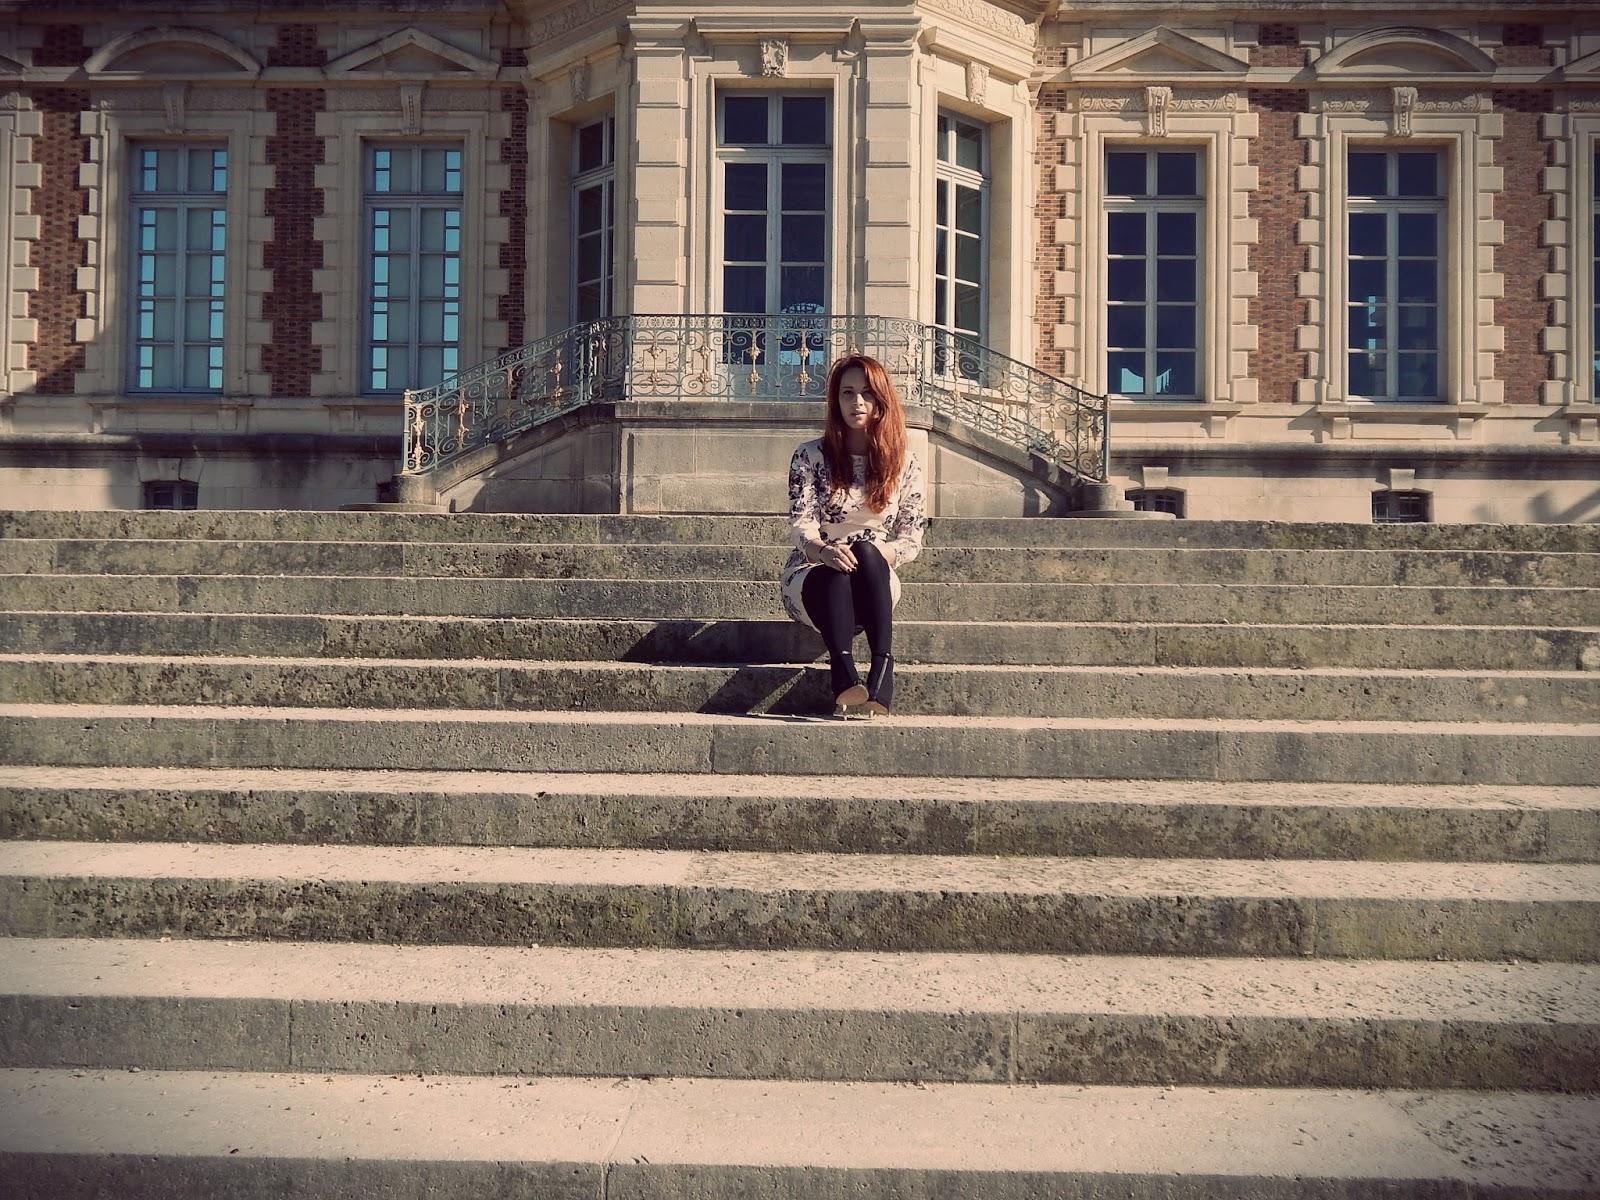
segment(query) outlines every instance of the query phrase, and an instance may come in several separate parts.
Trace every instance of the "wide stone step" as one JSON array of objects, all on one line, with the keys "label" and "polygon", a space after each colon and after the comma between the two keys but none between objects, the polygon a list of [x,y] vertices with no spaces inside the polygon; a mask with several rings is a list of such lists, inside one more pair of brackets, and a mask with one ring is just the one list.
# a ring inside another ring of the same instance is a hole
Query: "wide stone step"
[{"label": "wide stone step", "polygon": [[1562,1089],[1583,1090],[1600,1078],[1600,966],[1566,964],[1261,960],[1127,956],[617,950],[95,939],[0,939],[6,973],[0,984],[0,1066],[456,1074],[602,1075],[845,1080]]},{"label": "wide stone step", "polygon": [[[751,580],[777,577],[789,550],[780,546],[652,544],[532,544],[150,540],[12,540],[0,540],[0,574],[267,575],[487,578]],[[1569,587],[1592,585],[1600,576],[1600,555],[1495,551],[1273,549],[932,547],[906,568],[913,577],[929,582],[1167,583],[1171,582],[1360,585]]]},{"label": "wide stone step", "polygon": [[[257,656],[449,659],[474,658],[701,663],[801,663],[822,656],[819,636],[790,620],[664,620],[158,613],[0,612],[0,646],[27,653],[162,653],[172,655],[248,654]],[[989,664],[1346,667],[1383,666],[1401,669],[1600,670],[1600,628],[1419,625],[1366,626],[1055,622],[939,622],[900,620],[895,625],[896,656],[902,662]],[[865,638],[857,638],[861,660],[866,658]]]},{"label": "wide stone step", "polygon": [[173,936],[478,945],[1279,956],[1380,959],[1600,961],[1600,865],[861,855],[461,847],[305,846],[11,841],[0,843],[0,935],[27,937]]},{"label": "wide stone step", "polygon": [[[791,533],[785,518],[774,515],[401,514],[397,513],[212,510],[173,512],[117,511],[0,511],[0,538],[73,538],[435,542],[582,543],[789,544]],[[928,527],[930,545],[973,545],[1154,547],[1173,546],[1273,549],[1435,549],[1600,552],[1600,524],[1470,524],[1424,523],[1393,525],[1251,521],[1096,521],[1032,518],[963,518],[935,516]]]},{"label": "wide stone step", "polygon": [[[0,575],[0,609],[11,611],[71,611],[476,616],[483,617],[621,619],[784,620],[777,580],[717,580],[491,579],[403,577]],[[1600,626],[1600,589],[1483,587],[1076,583],[923,583],[907,580],[896,616],[902,620],[965,622],[1162,622],[1208,624],[1407,624],[1559,626]]]},{"label": "wide stone step", "polygon": [[929,776],[972,777],[1259,780],[1589,786],[1600,776],[1600,725],[1343,721],[1280,721],[901,716],[875,721],[699,714],[399,710],[126,705],[37,705],[0,703],[0,763],[39,765],[668,772],[751,774],[893,774],[910,769]]},{"label": "wide stone step", "polygon": [[995,779],[653,774],[550,774],[495,772],[43,767],[9,766],[0,778],[0,837],[29,839],[334,843],[958,854],[1568,862],[1600,862],[1600,786],[1575,788]]},{"label": "wide stone step", "polygon": [[1600,1158],[1592,1132],[1600,1116],[1600,1099],[1547,1093],[1239,1088],[1110,1087],[599,1078],[505,1080],[479,1077],[200,1072],[99,1072],[19,1069],[0,1073],[0,1184],[13,1200],[63,1200],[112,1195],[124,1200],[226,1195],[232,1200],[278,1200],[285,1195],[414,1197],[465,1196],[836,1200],[846,1194],[866,1200],[979,1195],[997,1200],[1114,1195],[1123,1200],[1224,1196],[1256,1200],[1405,1200],[1446,1196],[1564,1200],[1593,1196]]},{"label": "wide stone step", "polygon": [[[268,707],[369,708],[417,706],[476,710],[832,714],[832,692],[826,668],[793,664],[710,666],[619,663],[346,659],[0,654],[0,693],[10,701],[50,704],[195,704]],[[1600,719],[1600,673],[1407,671],[1372,668],[1246,668],[923,665],[906,664],[896,670],[896,712],[948,715],[1275,719],[1332,721],[1357,713],[1368,721],[1593,722]]]}]

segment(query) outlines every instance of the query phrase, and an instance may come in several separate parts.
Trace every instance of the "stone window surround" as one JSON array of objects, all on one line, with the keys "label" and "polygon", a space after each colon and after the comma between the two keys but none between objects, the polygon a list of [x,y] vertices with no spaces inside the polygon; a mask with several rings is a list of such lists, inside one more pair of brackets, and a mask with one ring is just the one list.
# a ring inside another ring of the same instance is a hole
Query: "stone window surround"
[{"label": "stone window surround", "polygon": [[[1070,245],[1056,293],[1076,298],[1076,315],[1069,307],[1065,343],[1058,329],[1057,345],[1069,350],[1067,373],[1096,395],[1105,393],[1104,328],[1105,280],[1103,174],[1107,146],[1125,145],[1151,149],[1193,147],[1202,151],[1205,186],[1201,247],[1201,264],[1226,265],[1224,269],[1203,269],[1199,292],[1201,308],[1199,399],[1170,401],[1188,410],[1256,401],[1257,383],[1249,374],[1249,352],[1257,348],[1257,327],[1249,322],[1249,301],[1257,291],[1257,275],[1244,267],[1242,248],[1257,241],[1259,224],[1248,215],[1248,196],[1257,188],[1258,168],[1248,163],[1249,141],[1257,135],[1258,115],[1244,110],[1242,97],[1235,97],[1233,110],[1167,113],[1165,137],[1151,137],[1144,112],[1078,111],[1078,137],[1067,140],[1076,178],[1066,190],[1068,220],[1079,213],[1075,254]],[[1145,410],[1168,402],[1140,398],[1125,402],[1130,411]]]},{"label": "stone window surround", "polygon": [[[1554,199],[1553,219],[1546,223],[1541,241],[1557,248],[1566,259],[1541,281],[1541,296],[1553,305],[1553,320],[1545,331],[1543,349],[1556,355],[1556,378],[1543,383],[1543,402],[1595,408],[1600,402],[1594,382],[1593,359],[1600,347],[1595,344],[1592,315],[1597,301],[1592,273],[1598,247],[1594,239],[1594,215],[1600,211],[1600,179],[1595,175],[1594,158],[1600,151],[1600,111],[1588,109],[1544,116],[1541,131],[1555,146],[1555,162],[1544,170],[1545,189]],[[1572,416],[1594,421],[1594,414],[1574,412]]]},{"label": "stone window surround", "polygon": [[[80,233],[87,246],[87,264],[78,270],[78,280],[86,295],[86,315],[78,320],[77,339],[85,344],[84,368],[76,374],[76,393],[80,398],[114,397],[116,404],[142,408],[179,406],[191,412],[207,408],[234,409],[268,393],[267,379],[258,367],[259,349],[267,340],[267,325],[260,321],[261,296],[269,289],[270,274],[261,266],[262,247],[271,234],[263,203],[273,169],[264,162],[266,126],[272,119],[266,112],[188,112],[181,132],[170,132],[164,111],[132,111],[102,103],[81,115],[81,130],[90,139],[89,160],[79,170],[89,196],[89,214],[79,218]],[[220,395],[133,391],[129,388],[132,260],[133,244],[130,213],[132,146],[160,143],[222,143],[229,154],[229,183],[225,205],[227,223],[226,270],[229,283],[224,315],[223,386]]]},{"label": "stone window surround", "polygon": [[499,110],[429,111],[424,97],[418,132],[401,133],[396,113],[330,110],[316,114],[316,135],[325,139],[325,161],[315,168],[314,184],[323,190],[323,214],[313,219],[313,235],[323,244],[323,267],[312,272],[312,286],[323,298],[323,318],[311,325],[312,343],[322,350],[322,369],[311,377],[313,397],[357,397],[360,407],[398,407],[398,397],[365,393],[360,383],[361,330],[365,272],[362,221],[364,189],[361,174],[366,143],[455,143],[463,149],[462,278],[479,282],[462,290],[460,361],[464,370],[488,357],[485,347],[502,345],[507,335],[506,323],[492,316],[509,288],[509,271],[498,266],[496,248],[509,237],[509,219],[499,214],[500,193],[509,185],[509,169],[499,161],[499,145],[509,134],[510,116]]},{"label": "stone window surround", "polygon": [[4,296],[0,296],[0,401],[34,386],[35,374],[28,366],[29,347],[37,337],[37,322],[27,317],[30,295],[38,288],[38,269],[30,260],[30,247],[39,235],[39,218],[32,214],[32,190],[42,185],[42,169],[32,158],[32,141],[42,135],[43,119],[20,93],[9,92],[0,97],[0,278],[5,280]]},{"label": "stone window surround", "polygon": [[[1484,107],[1474,113],[1414,113],[1410,136],[1396,136],[1392,113],[1315,112],[1301,116],[1300,136],[1310,140],[1310,164],[1301,167],[1300,190],[1311,193],[1310,217],[1301,222],[1300,241],[1311,248],[1310,269],[1300,275],[1299,295],[1310,300],[1312,325],[1300,327],[1299,348],[1309,352],[1308,376],[1298,384],[1299,399],[1325,408],[1325,414],[1341,424],[1356,415],[1406,410],[1411,419],[1429,411],[1460,416],[1502,401],[1503,386],[1495,377],[1494,351],[1503,349],[1503,331],[1494,323],[1494,300],[1503,293],[1503,277],[1493,270],[1495,249],[1503,240],[1503,223],[1491,217],[1491,196],[1501,190],[1501,169],[1493,165],[1493,143],[1500,135],[1503,118]],[[1443,150],[1446,183],[1445,292],[1440,321],[1451,331],[1445,342],[1440,401],[1415,404],[1351,401],[1348,396],[1347,334],[1344,298],[1347,294],[1346,157],[1352,145]]]}]

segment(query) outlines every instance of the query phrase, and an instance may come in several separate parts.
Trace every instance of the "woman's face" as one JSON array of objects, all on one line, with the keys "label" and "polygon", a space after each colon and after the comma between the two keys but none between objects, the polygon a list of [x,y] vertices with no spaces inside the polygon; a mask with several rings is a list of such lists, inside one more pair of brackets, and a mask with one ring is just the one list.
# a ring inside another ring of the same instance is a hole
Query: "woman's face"
[{"label": "woman's face", "polygon": [[840,416],[847,429],[864,431],[870,428],[879,412],[877,400],[868,387],[865,371],[859,366],[851,366],[841,374],[837,402]]}]

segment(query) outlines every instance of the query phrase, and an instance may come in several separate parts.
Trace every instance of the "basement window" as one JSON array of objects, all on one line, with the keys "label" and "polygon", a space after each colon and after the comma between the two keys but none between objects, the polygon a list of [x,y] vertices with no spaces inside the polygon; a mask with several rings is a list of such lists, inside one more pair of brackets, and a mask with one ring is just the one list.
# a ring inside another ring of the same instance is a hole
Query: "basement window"
[{"label": "basement window", "polygon": [[1428,492],[1416,490],[1380,490],[1372,493],[1372,523],[1423,523],[1431,520],[1431,496]]},{"label": "basement window", "polygon": [[198,506],[198,485],[195,481],[148,481],[143,484],[143,508],[147,510],[196,510]]},{"label": "basement window", "polygon": [[1182,489],[1170,488],[1141,488],[1128,490],[1124,497],[1133,503],[1135,511],[1141,511],[1169,513],[1179,518],[1184,517],[1185,503],[1185,493]]}]

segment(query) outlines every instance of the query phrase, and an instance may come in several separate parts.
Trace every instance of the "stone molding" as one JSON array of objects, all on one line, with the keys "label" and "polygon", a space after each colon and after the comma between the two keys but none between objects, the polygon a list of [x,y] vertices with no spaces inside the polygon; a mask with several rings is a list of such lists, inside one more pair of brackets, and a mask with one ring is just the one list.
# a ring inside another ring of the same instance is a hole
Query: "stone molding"
[{"label": "stone molding", "polygon": [[37,322],[25,315],[29,310],[29,297],[39,287],[39,270],[31,261],[32,248],[40,235],[40,220],[32,211],[32,194],[42,184],[42,168],[34,161],[33,144],[43,133],[43,116],[33,110],[28,96],[10,91],[0,97],[0,276],[5,279],[5,303],[0,315],[0,403],[13,394],[33,387],[37,375],[29,365],[29,349],[37,336]]},{"label": "stone molding", "polygon": [[[1594,175],[1594,155],[1600,148],[1600,106],[1574,110],[1569,100],[1566,112],[1543,114],[1540,120],[1540,133],[1552,146],[1551,164],[1543,171],[1542,189],[1552,196],[1551,217],[1541,227],[1541,244],[1555,250],[1553,269],[1541,278],[1540,294],[1553,310],[1541,347],[1551,358],[1553,378],[1542,383],[1541,401],[1546,404],[1593,407],[1600,399],[1590,381],[1590,367],[1598,350],[1590,316],[1596,298],[1592,269],[1596,251],[1591,213],[1600,182]],[[1591,413],[1574,429],[1589,432],[1594,419]]]}]

